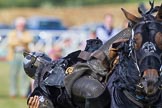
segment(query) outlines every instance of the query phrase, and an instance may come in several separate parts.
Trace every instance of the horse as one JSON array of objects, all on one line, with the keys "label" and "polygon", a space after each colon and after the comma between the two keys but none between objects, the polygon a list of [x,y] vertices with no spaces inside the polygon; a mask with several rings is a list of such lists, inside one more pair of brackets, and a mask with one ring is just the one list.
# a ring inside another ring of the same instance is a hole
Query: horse
[{"label": "horse", "polygon": [[[162,18],[162,5],[154,7],[154,2],[150,2],[151,8],[148,12],[142,12],[139,7],[138,10],[142,17],[139,18],[122,8],[122,10],[127,19],[130,21],[129,26],[132,32],[131,31],[131,36],[128,41],[124,42],[120,42],[122,43],[117,47],[118,49],[117,53],[119,58],[118,63],[113,70],[112,74],[109,78],[107,84],[107,89],[109,92],[111,99],[111,101],[110,108],[161,108],[162,106],[162,93],[161,88],[162,80],[162,66],[161,60],[162,48],[162,22],[161,24]],[[152,15],[155,12],[157,12],[156,16]]]}]

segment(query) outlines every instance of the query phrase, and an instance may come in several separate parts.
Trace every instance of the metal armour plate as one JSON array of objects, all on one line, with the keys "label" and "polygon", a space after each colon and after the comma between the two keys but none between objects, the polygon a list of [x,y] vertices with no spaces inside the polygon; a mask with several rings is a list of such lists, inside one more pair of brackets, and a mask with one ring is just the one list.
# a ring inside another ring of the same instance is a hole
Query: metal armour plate
[{"label": "metal armour plate", "polygon": [[57,65],[51,70],[51,75],[48,76],[44,81],[45,85],[50,86],[60,87],[64,87],[64,85],[63,81],[65,77],[65,71],[61,66]]}]

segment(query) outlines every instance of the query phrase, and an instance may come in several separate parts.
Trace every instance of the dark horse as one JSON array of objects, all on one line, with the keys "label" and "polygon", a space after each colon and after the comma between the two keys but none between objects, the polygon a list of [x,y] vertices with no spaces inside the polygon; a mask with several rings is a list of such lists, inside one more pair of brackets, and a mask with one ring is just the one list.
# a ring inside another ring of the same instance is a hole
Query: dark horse
[{"label": "dark horse", "polygon": [[[162,59],[161,60],[162,49],[162,5],[154,7],[154,3],[150,1],[151,9],[147,12],[142,12],[139,7],[139,13],[143,16],[139,18],[127,12],[126,10],[122,9],[126,17],[130,22],[130,26],[132,30],[132,35],[129,41],[121,43],[118,47],[118,53],[119,59],[118,63],[114,69],[113,68],[113,72],[108,81],[107,87],[109,92],[110,92],[111,98],[111,104],[110,108],[162,108],[162,104],[161,77],[161,71]],[[155,17],[151,14],[157,11],[157,15]]]}]

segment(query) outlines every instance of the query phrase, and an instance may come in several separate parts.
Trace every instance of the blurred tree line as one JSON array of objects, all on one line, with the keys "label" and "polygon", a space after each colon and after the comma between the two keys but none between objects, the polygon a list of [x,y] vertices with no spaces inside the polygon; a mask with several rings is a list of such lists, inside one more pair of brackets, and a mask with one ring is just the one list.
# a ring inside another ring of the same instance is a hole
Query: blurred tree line
[{"label": "blurred tree line", "polygon": [[[139,2],[139,1],[135,0],[0,0],[0,6],[1,8],[8,7],[37,7],[50,6],[48,7],[53,6],[63,6],[67,7],[74,6],[80,6],[95,5],[105,4],[114,3],[120,3],[135,2]],[[140,0],[141,3],[141,1],[149,1],[147,0]],[[161,0],[157,0],[155,1],[159,1]]]}]

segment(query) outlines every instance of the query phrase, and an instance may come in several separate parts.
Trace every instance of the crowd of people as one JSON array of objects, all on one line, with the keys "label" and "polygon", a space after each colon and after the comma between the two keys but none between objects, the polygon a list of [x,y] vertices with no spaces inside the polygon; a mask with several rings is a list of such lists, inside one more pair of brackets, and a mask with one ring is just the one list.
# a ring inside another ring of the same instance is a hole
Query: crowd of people
[{"label": "crowd of people", "polygon": [[[32,80],[28,78],[23,69],[23,52],[26,51],[28,52],[33,51],[39,51],[40,49],[38,50],[33,47],[35,47],[33,43],[33,45],[30,44],[33,42],[34,38],[30,32],[25,28],[26,26],[26,19],[23,17],[18,17],[15,22],[15,29],[9,32],[8,37],[8,42],[7,40],[8,48],[8,53],[7,60],[9,61],[10,67],[10,84],[9,95],[13,98],[20,96],[24,98],[26,97],[29,92],[29,87],[30,88],[32,88],[30,90],[32,90],[33,81]],[[106,41],[110,39],[118,33],[121,29],[114,27],[114,17],[112,14],[108,13],[106,15],[105,13],[103,20],[103,24],[90,32],[89,36],[87,36],[87,39],[94,39],[98,37],[100,39],[105,43]],[[85,43],[86,39],[84,42],[80,42],[75,45],[74,46],[72,41],[76,41],[69,38],[67,38],[62,41],[64,42],[55,42],[53,43],[51,48],[48,52],[49,57],[53,59],[51,60],[55,60],[59,59],[69,53],[75,51],[76,48],[76,51],[78,47],[80,49],[83,48],[85,45]],[[123,28],[127,26],[127,22],[124,22]],[[40,50],[43,51],[45,50]]]}]

